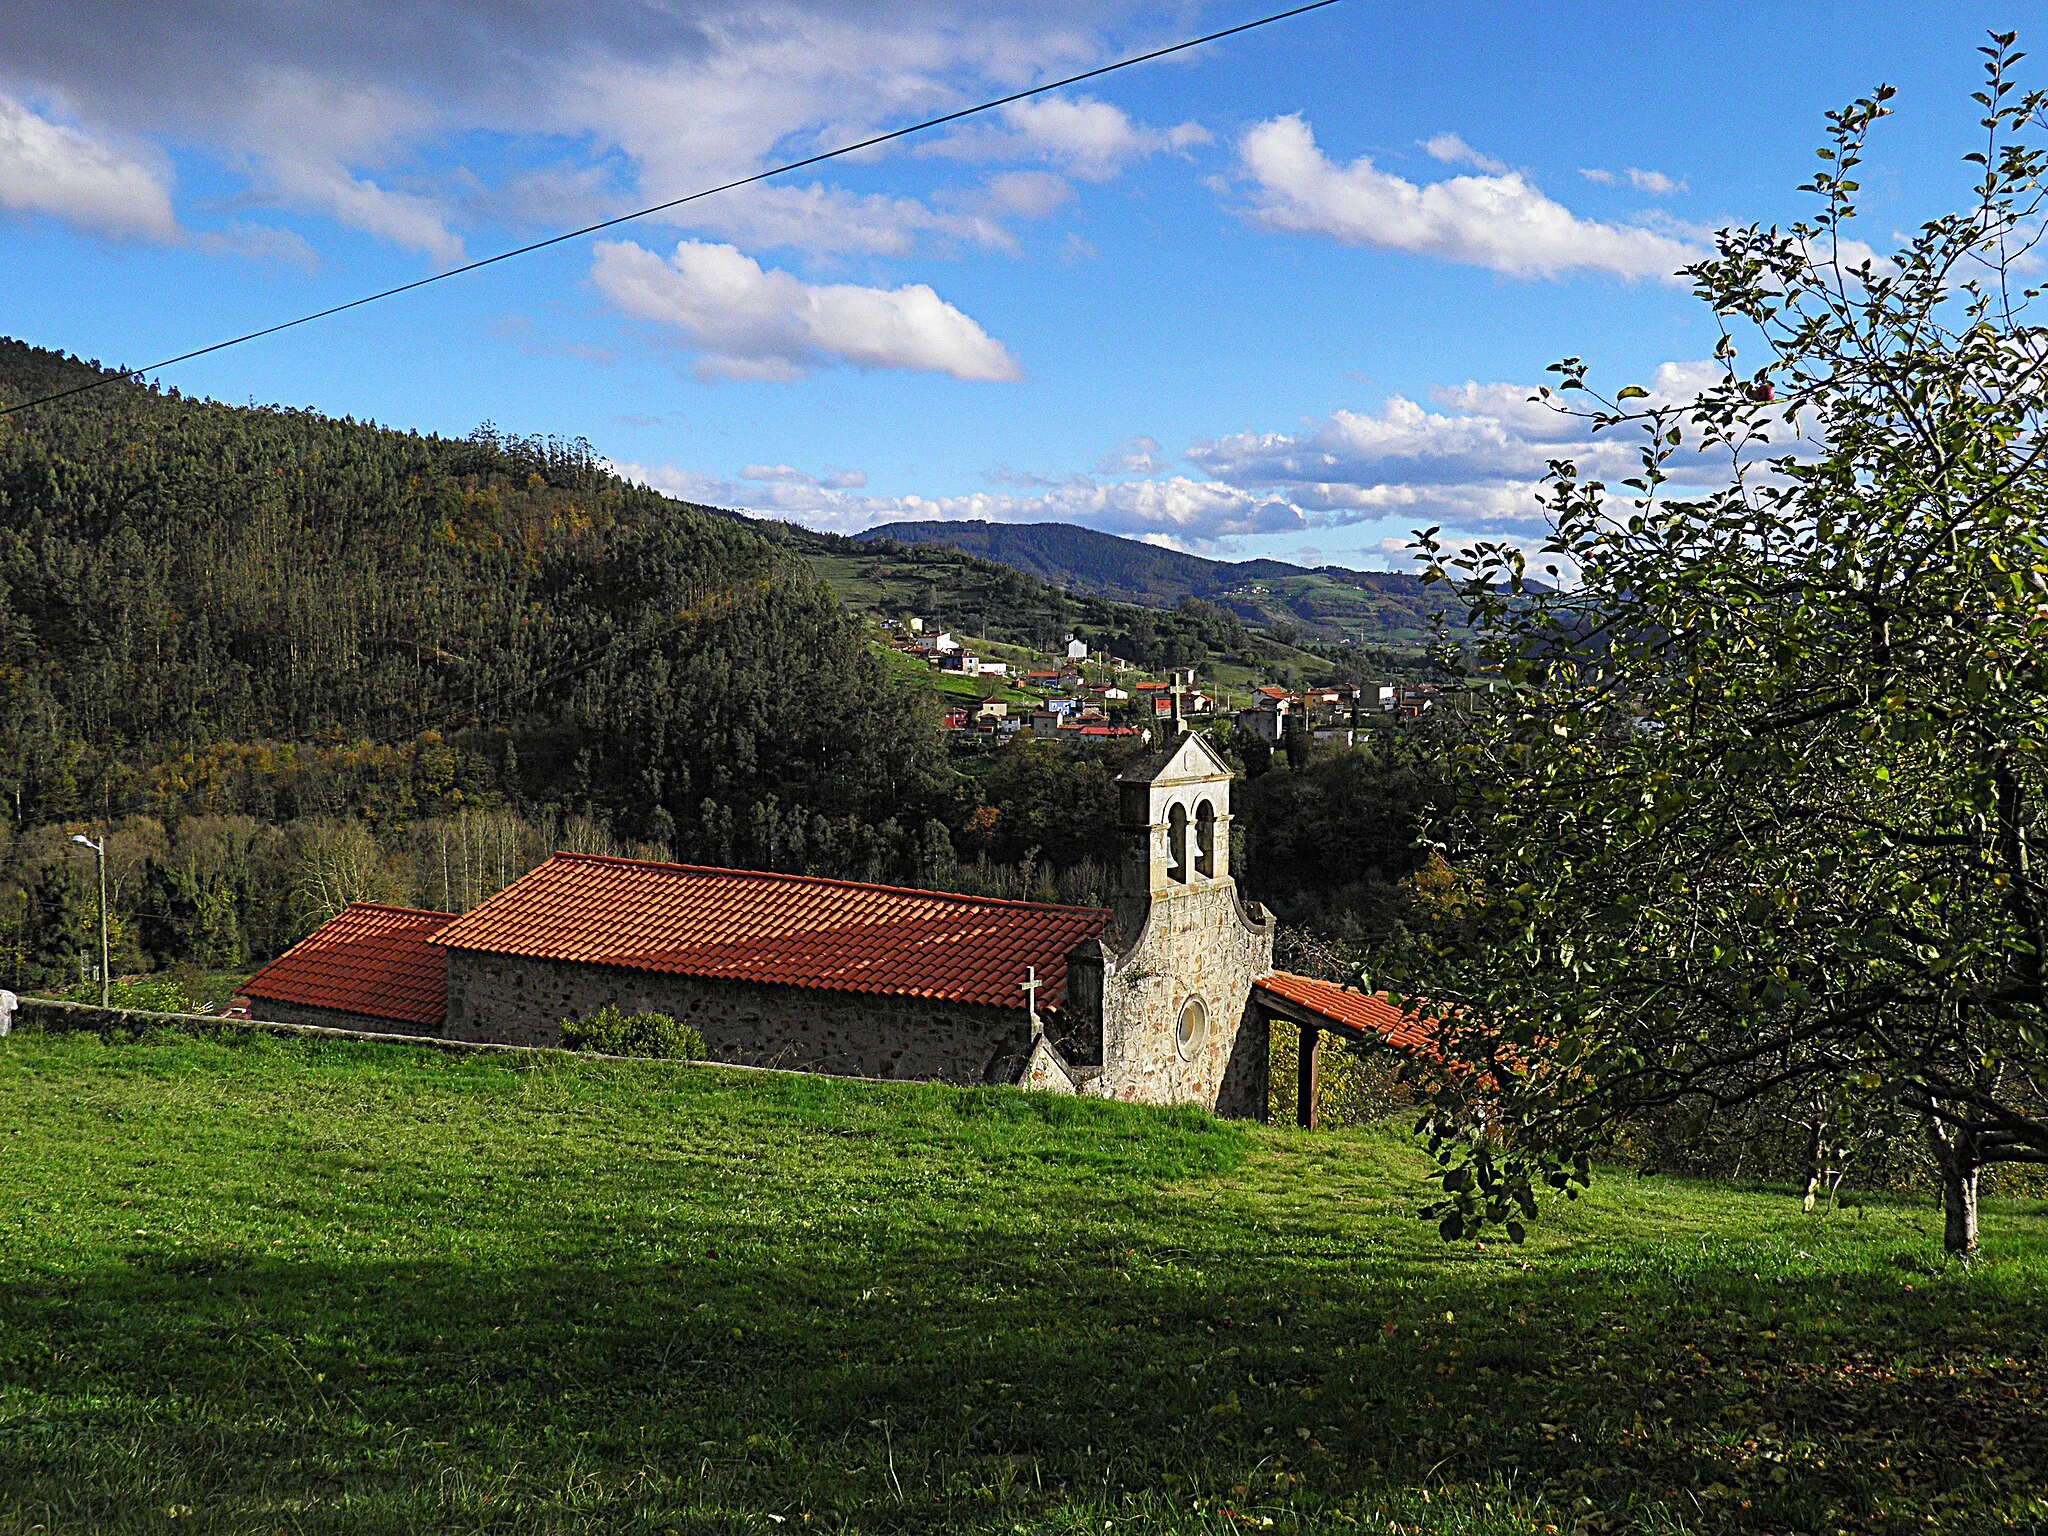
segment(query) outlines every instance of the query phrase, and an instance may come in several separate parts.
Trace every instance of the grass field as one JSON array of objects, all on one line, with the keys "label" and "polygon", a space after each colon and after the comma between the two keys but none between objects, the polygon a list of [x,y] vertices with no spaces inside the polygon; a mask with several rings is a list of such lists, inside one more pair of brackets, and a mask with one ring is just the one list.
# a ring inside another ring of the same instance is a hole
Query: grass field
[{"label": "grass field", "polygon": [[1124,1532],[1976,1531],[2048,1528],[2044,1212],[1990,1204],[1981,1263],[1945,1266],[1930,1208],[1876,1202],[1817,1221],[1784,1194],[1608,1177],[1579,1205],[1548,1212],[1526,1249],[1445,1247],[1415,1220],[1417,1153],[1393,1132],[1307,1134],[1074,1100],[538,1056],[517,1058],[251,1036],[15,1036],[0,1046],[0,1529],[8,1532],[825,1531]]},{"label": "grass field", "polygon": [[920,658],[878,646],[877,650],[888,670],[900,680],[929,688],[947,696],[943,702],[953,706],[974,705],[986,698],[995,697],[1020,707],[1038,707],[1040,697],[995,678],[969,677],[936,669]]}]

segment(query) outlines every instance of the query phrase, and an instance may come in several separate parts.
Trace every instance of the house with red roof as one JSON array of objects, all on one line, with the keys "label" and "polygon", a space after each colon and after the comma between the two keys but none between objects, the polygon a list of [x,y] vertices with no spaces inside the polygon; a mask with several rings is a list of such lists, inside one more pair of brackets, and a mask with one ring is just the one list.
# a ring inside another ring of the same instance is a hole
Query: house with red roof
[{"label": "house with red roof", "polygon": [[431,940],[456,914],[354,902],[252,977],[243,988],[253,1018],[277,1022],[393,1033],[439,1034],[445,1017],[445,952]]},{"label": "house with red roof", "polygon": [[563,1022],[607,1006],[664,1012],[695,1027],[713,1062],[970,1085],[998,1083],[1164,1104],[1197,1103],[1223,1114],[1264,1117],[1271,1029],[1277,1021],[1357,1039],[1371,1030],[1400,1045],[1405,1016],[1344,990],[1272,970],[1273,919],[1239,892],[1230,873],[1230,768],[1200,735],[1186,734],[1125,770],[1116,781],[1129,850],[1115,906],[1099,908],[993,898],[755,870],[725,869],[560,852],[464,915],[352,905],[250,980],[245,989],[255,1018],[536,1046],[557,1045]]}]

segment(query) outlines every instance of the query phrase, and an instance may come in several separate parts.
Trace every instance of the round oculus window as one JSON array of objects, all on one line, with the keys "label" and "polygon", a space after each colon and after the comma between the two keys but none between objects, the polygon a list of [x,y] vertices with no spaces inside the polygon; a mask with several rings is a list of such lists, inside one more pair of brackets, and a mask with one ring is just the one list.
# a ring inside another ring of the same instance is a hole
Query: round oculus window
[{"label": "round oculus window", "polygon": [[1176,1047],[1183,1059],[1191,1059],[1205,1042],[1208,1026],[1208,1010],[1201,998],[1191,997],[1182,1006],[1176,1024]]}]

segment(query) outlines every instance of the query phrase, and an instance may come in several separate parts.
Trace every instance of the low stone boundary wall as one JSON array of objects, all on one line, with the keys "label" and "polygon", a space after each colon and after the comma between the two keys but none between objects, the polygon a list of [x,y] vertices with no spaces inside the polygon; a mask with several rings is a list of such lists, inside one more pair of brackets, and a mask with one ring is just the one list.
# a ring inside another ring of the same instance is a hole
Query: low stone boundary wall
[{"label": "low stone boundary wall", "polygon": [[644,1064],[658,1062],[675,1067],[710,1068],[725,1072],[813,1077],[830,1075],[840,1080],[896,1085],[916,1080],[856,1077],[710,1061],[686,1061],[678,1058],[628,1057],[550,1047],[452,1040],[436,1036],[358,1030],[196,1014],[161,1013],[24,997],[12,1017],[13,1032],[126,1034],[166,1028],[197,1035],[242,1032],[423,1047],[451,1053],[526,1056],[564,1056]]}]

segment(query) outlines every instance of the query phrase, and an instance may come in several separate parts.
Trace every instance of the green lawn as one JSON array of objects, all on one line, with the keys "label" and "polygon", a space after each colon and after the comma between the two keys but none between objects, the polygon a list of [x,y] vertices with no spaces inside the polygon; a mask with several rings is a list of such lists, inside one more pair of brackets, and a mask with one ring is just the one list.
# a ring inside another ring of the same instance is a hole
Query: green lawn
[{"label": "green lawn", "polygon": [[1978,1531],[2048,1527],[2043,1211],[1992,1206],[1982,1263],[1946,1267],[1925,1205],[1875,1204],[1814,1221],[1782,1194],[1613,1177],[1545,1218],[1526,1249],[1445,1247],[1415,1221],[1417,1154],[1392,1132],[1308,1134],[1072,1100],[541,1056],[516,1058],[230,1034],[126,1040],[16,1034],[0,1050],[0,1531],[961,1531],[992,1532]]},{"label": "green lawn", "polygon": [[876,646],[888,670],[900,679],[915,685],[928,687],[949,697],[944,701],[952,705],[972,705],[992,696],[1015,705],[1036,707],[1041,701],[1039,696],[1013,686],[997,678],[969,677],[936,669],[919,657]]}]

